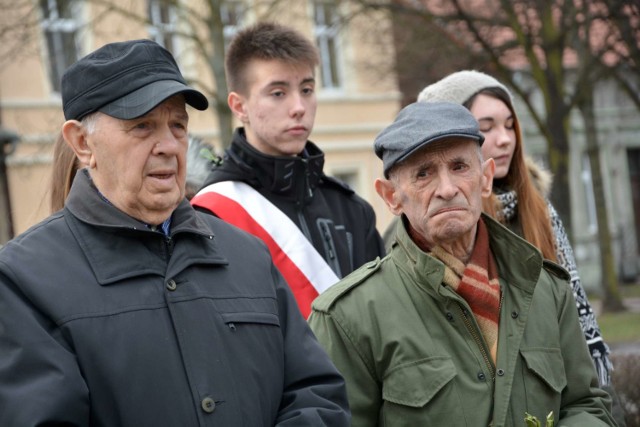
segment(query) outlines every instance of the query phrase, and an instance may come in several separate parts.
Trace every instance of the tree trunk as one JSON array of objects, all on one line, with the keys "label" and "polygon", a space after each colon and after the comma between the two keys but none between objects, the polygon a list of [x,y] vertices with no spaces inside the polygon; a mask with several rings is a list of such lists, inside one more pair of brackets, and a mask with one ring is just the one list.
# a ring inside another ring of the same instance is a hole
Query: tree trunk
[{"label": "tree trunk", "polygon": [[227,86],[224,66],[225,50],[224,27],[221,15],[221,10],[222,2],[219,0],[209,0],[208,4],[210,16],[208,20],[208,31],[213,53],[209,56],[208,61],[209,67],[212,73],[215,85],[215,94],[212,107],[217,118],[220,142],[220,148],[225,149],[230,145],[233,131],[233,117],[227,102],[228,90]]},{"label": "tree trunk", "polygon": [[218,121],[220,140],[220,145],[223,150],[229,147],[231,143],[233,130],[233,116],[229,107],[226,101],[226,98],[223,100],[217,97],[215,105],[216,116]]},{"label": "tree trunk", "polygon": [[4,131],[0,123],[0,246],[4,245],[8,241],[13,238],[13,226],[11,210],[10,197],[7,172],[6,167],[6,156],[5,145],[10,143],[18,136],[8,131]]},{"label": "tree trunk", "polygon": [[12,226],[12,221],[9,200],[8,186],[5,163],[4,146],[4,142],[0,142],[0,246],[4,245],[7,242],[13,237]]},{"label": "tree trunk", "polygon": [[572,235],[572,222],[571,213],[569,173],[569,148],[568,137],[565,125],[566,118],[561,117],[561,113],[554,111],[549,111],[546,122],[549,133],[547,144],[549,162],[551,171],[554,177],[553,182],[553,189],[550,198],[554,206],[563,222],[571,241]]},{"label": "tree trunk", "polygon": [[601,272],[602,278],[601,283],[603,294],[603,301],[602,308],[603,312],[616,312],[625,310],[618,285],[618,279],[615,269],[606,204],[600,160],[599,149],[592,94],[583,93],[578,104],[584,123],[587,150],[591,171],[596,211]]},{"label": "tree trunk", "polygon": [[[569,110],[563,98],[564,70],[560,69],[548,69],[543,73],[547,76],[544,80],[546,87],[540,86],[543,91],[546,109],[546,116],[545,121],[546,129],[540,129],[547,140],[548,155],[551,171],[554,177],[553,188],[550,198],[564,224],[571,241],[573,232],[572,225],[569,174],[569,141],[568,132]],[[552,57],[550,51],[547,56]],[[555,56],[561,55],[559,51]]]}]

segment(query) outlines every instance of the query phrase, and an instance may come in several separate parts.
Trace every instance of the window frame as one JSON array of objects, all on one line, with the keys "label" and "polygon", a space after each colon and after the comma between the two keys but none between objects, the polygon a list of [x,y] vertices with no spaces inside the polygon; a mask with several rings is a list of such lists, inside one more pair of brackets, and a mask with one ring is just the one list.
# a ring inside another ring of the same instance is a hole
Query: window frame
[{"label": "window frame", "polygon": [[[147,0],[147,15],[149,20],[148,31],[149,37],[163,47],[175,55],[178,47],[178,39],[177,35],[178,29],[178,14],[175,6],[168,1],[164,0]],[[166,16],[168,16],[168,22],[163,22],[164,8],[166,8]]]},{"label": "window frame", "polygon": [[[246,17],[247,7],[245,3],[241,0],[224,0],[221,4],[221,9],[220,11],[223,28],[223,33],[225,44],[225,49],[229,44],[230,42],[236,34],[242,27]],[[234,13],[231,13],[231,8]]]},{"label": "window frame", "polygon": [[[51,89],[55,93],[61,93],[61,78],[67,68],[77,61],[80,57],[79,39],[78,35],[82,23],[75,17],[80,15],[78,10],[80,6],[79,2],[75,0],[40,0],[39,9],[42,18],[40,26],[46,47],[47,56],[45,60],[47,64],[47,72]],[[66,2],[68,9],[69,17],[59,16],[64,14],[58,7],[61,2]],[[46,2],[47,10],[43,10]]]},{"label": "window frame", "polygon": [[[339,30],[339,21],[334,18],[338,16],[338,8],[339,4],[334,0],[312,0],[312,9],[314,29],[313,28],[315,42],[320,56],[320,86],[322,90],[339,92],[344,90],[345,84],[344,74],[342,64],[342,51]],[[332,20],[328,23],[325,14],[325,7],[333,7]]]}]

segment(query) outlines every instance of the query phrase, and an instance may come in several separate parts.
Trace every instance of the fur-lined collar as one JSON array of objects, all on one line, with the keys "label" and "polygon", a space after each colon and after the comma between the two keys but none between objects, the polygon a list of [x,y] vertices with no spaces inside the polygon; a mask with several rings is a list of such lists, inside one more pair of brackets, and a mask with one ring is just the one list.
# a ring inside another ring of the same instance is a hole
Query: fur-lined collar
[{"label": "fur-lined collar", "polygon": [[553,177],[552,173],[546,169],[540,164],[531,157],[525,156],[525,163],[528,170],[530,176],[535,186],[545,198],[548,198],[550,194],[552,185]]}]

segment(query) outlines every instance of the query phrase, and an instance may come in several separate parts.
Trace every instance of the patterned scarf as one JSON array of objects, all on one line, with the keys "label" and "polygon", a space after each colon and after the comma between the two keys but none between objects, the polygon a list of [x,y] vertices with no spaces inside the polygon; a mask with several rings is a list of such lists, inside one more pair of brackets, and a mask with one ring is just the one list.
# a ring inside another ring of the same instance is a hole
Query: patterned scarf
[{"label": "patterned scarf", "polygon": [[432,249],[430,254],[445,264],[445,270],[443,282],[450,287],[463,298],[467,301],[475,317],[495,365],[496,360],[500,303],[500,288],[496,263],[490,249],[488,232],[484,223],[481,218],[478,223],[478,227],[475,245],[469,261],[466,266],[458,259],[438,246]]}]

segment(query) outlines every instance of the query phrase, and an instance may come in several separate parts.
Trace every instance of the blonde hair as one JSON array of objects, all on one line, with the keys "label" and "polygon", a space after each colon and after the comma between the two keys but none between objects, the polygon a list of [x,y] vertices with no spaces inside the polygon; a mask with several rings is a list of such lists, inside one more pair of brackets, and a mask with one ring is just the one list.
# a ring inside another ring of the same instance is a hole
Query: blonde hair
[{"label": "blonde hair", "polygon": [[50,212],[53,213],[63,208],[66,199],[70,191],[73,180],[80,167],[80,164],[74,152],[64,139],[61,132],[54,143],[52,169],[50,183]]},{"label": "blonde hair", "polygon": [[[514,129],[516,136],[516,145],[508,173],[503,180],[510,189],[516,191],[518,202],[517,215],[524,239],[538,248],[546,259],[557,261],[554,232],[552,228],[547,201],[533,183],[525,159],[522,135],[520,125],[509,95],[506,91],[497,87],[481,89],[462,105],[470,109],[478,94],[483,94],[504,102],[511,112],[514,118]],[[486,213],[503,223],[507,221],[498,214],[502,207],[493,193],[490,198],[485,200],[483,208]]]}]

